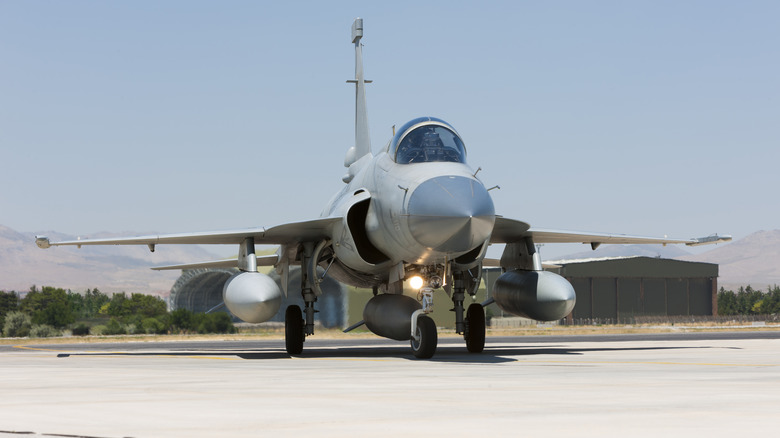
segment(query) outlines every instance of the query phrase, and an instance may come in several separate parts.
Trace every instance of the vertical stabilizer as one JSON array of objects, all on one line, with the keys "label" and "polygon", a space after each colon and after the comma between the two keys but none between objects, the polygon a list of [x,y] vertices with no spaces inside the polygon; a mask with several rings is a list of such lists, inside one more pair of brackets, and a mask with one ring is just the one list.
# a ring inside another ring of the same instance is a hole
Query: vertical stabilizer
[{"label": "vertical stabilizer", "polygon": [[352,24],[352,42],[355,46],[355,79],[347,81],[356,85],[355,139],[355,146],[348,151],[345,161],[345,166],[349,167],[366,155],[371,155],[371,148],[369,134],[365,90],[365,84],[371,82],[364,79],[363,69],[361,40],[363,35],[363,20],[357,17]]}]

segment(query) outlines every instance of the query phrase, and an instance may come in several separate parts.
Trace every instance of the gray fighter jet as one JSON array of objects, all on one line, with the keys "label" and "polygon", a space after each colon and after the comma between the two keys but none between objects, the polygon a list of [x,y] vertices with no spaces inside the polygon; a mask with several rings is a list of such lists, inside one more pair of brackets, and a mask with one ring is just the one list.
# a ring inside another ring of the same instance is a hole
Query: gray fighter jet
[{"label": "gray fighter jet", "polygon": [[[492,286],[493,300],[504,311],[542,321],[557,321],[570,313],[575,306],[575,293],[569,281],[544,269],[534,244],[560,242],[590,243],[594,249],[601,244],[676,244],[697,245],[731,240],[729,236],[694,239],[673,239],[535,229],[527,223],[497,215],[489,191],[466,163],[466,146],[453,126],[435,117],[421,117],[404,124],[384,147],[374,153],[370,146],[362,58],[363,20],[358,18],[351,27],[356,57],[355,79],[356,93],[355,145],[346,152],[344,186],[328,203],[319,218],[265,228],[105,239],[52,242],[42,235],[35,240],[40,248],[65,245],[147,245],[152,252],[160,244],[237,244],[240,250],[237,259],[155,268],[166,269],[233,266],[241,270],[227,281],[223,290],[224,303],[235,316],[252,323],[267,321],[278,312],[283,292],[270,277],[257,271],[258,266],[275,266],[286,289],[289,266],[300,265],[302,273],[301,290],[305,308],[292,304],[285,312],[286,349],[291,356],[301,354],[306,337],[314,333],[314,316],[323,272],[343,283],[375,291],[364,310],[364,324],[376,335],[410,342],[415,357],[432,358],[437,346],[437,326],[427,314],[432,310],[434,291],[443,289],[455,305],[456,332],[463,335],[469,352],[482,352],[485,342],[485,316],[482,304],[475,303],[464,309],[465,295],[475,295],[480,284],[486,251],[490,244],[506,244],[500,261],[492,261],[504,270]],[[255,256],[257,245],[280,245],[275,256]],[[405,282],[419,291],[416,299],[403,294]]]}]

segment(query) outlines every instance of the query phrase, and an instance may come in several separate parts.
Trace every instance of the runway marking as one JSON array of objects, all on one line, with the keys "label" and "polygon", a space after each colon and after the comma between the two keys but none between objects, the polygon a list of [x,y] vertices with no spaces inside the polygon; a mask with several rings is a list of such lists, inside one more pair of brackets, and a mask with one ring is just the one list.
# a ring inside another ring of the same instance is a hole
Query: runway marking
[{"label": "runway marking", "polygon": [[74,352],[74,350],[67,350],[38,348],[19,345],[12,347],[17,349],[57,353],[61,355],[78,355],[101,356],[144,357],[156,357],[161,358],[174,357],[194,359],[228,360],[241,360],[243,359],[237,358],[214,356],[173,355],[164,353],[154,353],[142,354],[125,351],[101,351],[79,352]]},{"label": "runway marking", "polygon": [[684,362],[647,361],[592,361],[582,360],[578,361],[546,360],[521,360],[518,362],[547,363],[576,364],[588,363],[589,364],[628,364],[651,365],[671,365],[694,366],[730,367],[779,367],[780,364],[748,364],[726,363],[706,363]]},{"label": "runway marking", "polygon": [[69,351],[67,350],[61,350],[49,349],[32,347],[21,345],[17,345],[12,347],[12,348],[19,349],[35,351],[51,352],[62,353],[66,353]]},{"label": "runway marking", "polygon": [[[123,351],[92,351],[80,352],[72,350],[53,349],[32,347],[21,345],[17,345],[12,348],[25,350],[57,353],[61,355],[107,356],[138,357],[179,358],[215,360],[231,360],[236,361],[245,359],[238,357],[204,356],[200,356],[177,354],[171,354],[161,353],[157,354],[151,353],[142,353]],[[385,362],[394,360],[397,358],[380,359],[362,358],[358,357],[352,358],[329,358],[299,357],[291,356],[290,359],[304,360],[343,361],[366,361]],[[236,355],[244,353],[253,353],[251,352],[230,352],[225,355]]]},{"label": "runway marking", "polygon": [[328,361],[342,361],[365,362],[388,362],[397,360],[401,358],[397,358],[377,359],[354,357],[356,358],[323,358],[295,357],[291,357],[291,359],[311,361],[311,360]]},{"label": "runway marking", "polygon": [[175,357],[195,359],[216,360],[242,360],[244,359],[238,358],[225,357],[213,356],[173,356],[162,354],[158,355],[152,355],[149,357]]}]

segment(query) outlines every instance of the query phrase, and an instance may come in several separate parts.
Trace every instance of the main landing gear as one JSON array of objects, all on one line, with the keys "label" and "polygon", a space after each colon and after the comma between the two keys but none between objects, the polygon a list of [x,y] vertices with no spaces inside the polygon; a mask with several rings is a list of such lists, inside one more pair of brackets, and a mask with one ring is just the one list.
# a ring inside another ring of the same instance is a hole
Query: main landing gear
[{"label": "main landing gear", "polygon": [[330,241],[322,241],[315,246],[313,242],[305,242],[299,248],[301,260],[301,292],[304,303],[304,309],[296,305],[289,305],[285,312],[285,345],[287,353],[291,355],[301,355],[306,336],[314,334],[314,316],[316,312],[314,305],[322,292],[319,285],[322,279],[317,277],[317,266],[325,248],[329,245]]},{"label": "main landing gear", "polygon": [[475,302],[469,306],[464,319],[464,308],[463,303],[466,291],[473,296],[481,278],[481,270],[478,270],[476,275],[470,271],[457,271],[453,273],[454,284],[452,297],[456,321],[456,333],[462,334],[466,342],[467,350],[471,353],[480,353],[484,350],[485,340],[485,315],[483,306]]},{"label": "main landing gear", "polygon": [[303,344],[305,340],[305,335],[304,328],[305,322],[303,319],[301,308],[296,305],[291,305],[286,309],[285,316],[285,344],[287,353],[291,355],[301,355],[303,348]]},{"label": "main landing gear", "polygon": [[465,326],[463,334],[467,346],[467,350],[471,353],[480,353],[484,350],[485,340],[485,315],[483,306],[477,303],[473,303],[468,308],[465,321]]}]

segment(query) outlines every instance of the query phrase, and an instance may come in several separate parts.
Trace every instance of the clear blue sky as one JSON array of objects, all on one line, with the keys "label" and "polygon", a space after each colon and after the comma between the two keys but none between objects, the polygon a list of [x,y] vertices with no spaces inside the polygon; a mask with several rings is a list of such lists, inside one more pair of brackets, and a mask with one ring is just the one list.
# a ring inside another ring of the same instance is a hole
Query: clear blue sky
[{"label": "clear blue sky", "polygon": [[780,228],[780,171],[780,3],[772,1],[432,2],[161,2],[1,1],[0,6],[0,223],[20,231],[58,231],[85,236],[98,231],[177,232],[264,226],[317,217],[328,198],[341,187],[343,155],[354,140],[354,90],[343,81],[354,76],[354,51],[349,39],[352,20],[359,15],[365,22],[364,52],[366,76],[375,81],[367,90],[372,143],[376,151],[390,138],[391,127],[425,114],[450,121],[465,139],[470,163],[488,186],[501,185],[493,194],[498,213],[539,227],[688,238],[717,232],[742,237],[757,230]]}]

